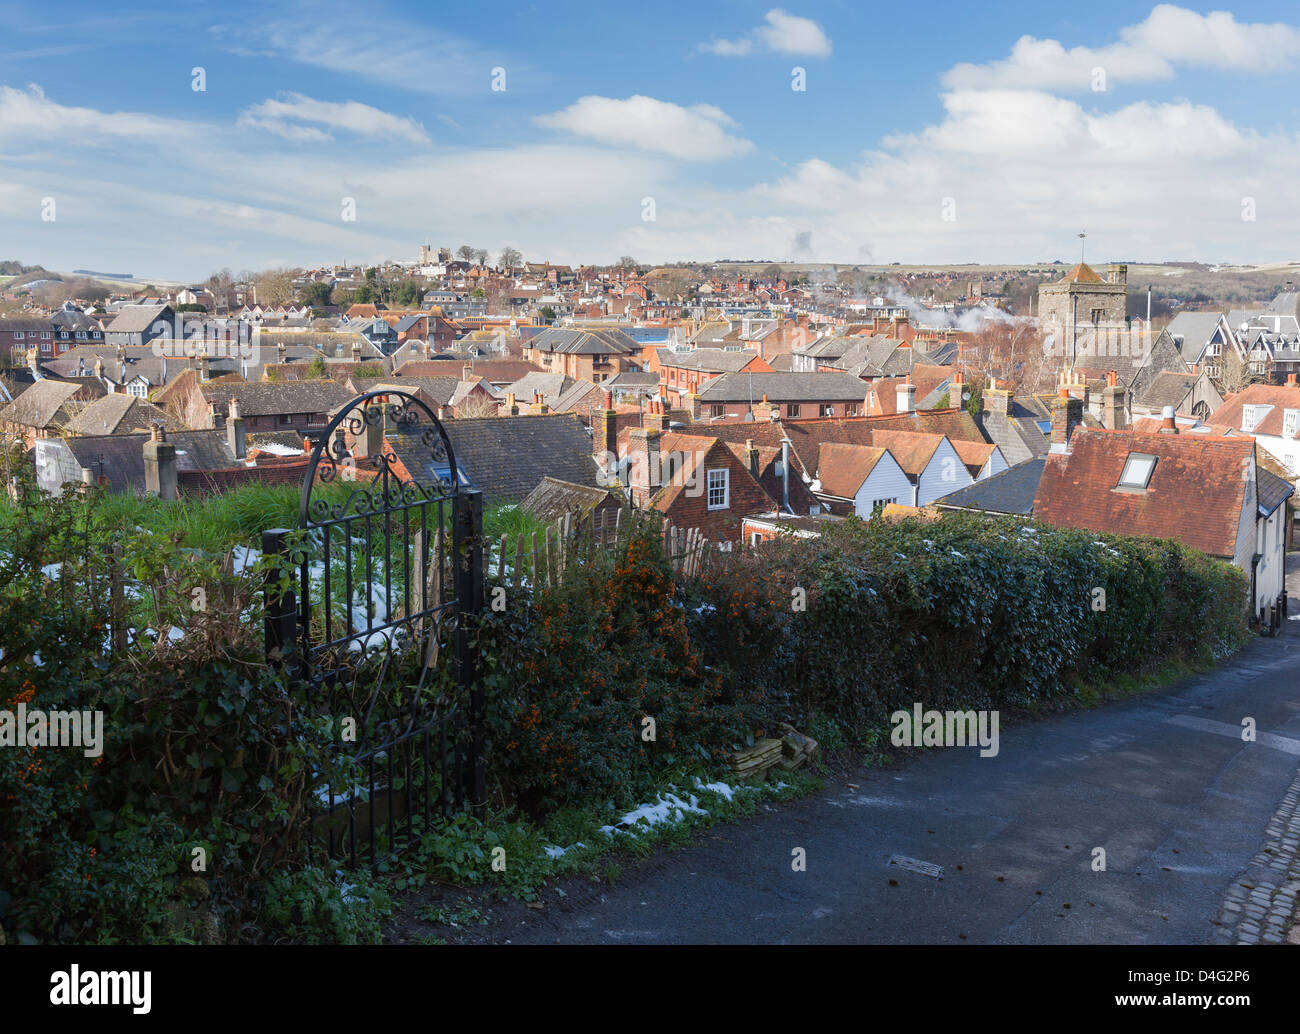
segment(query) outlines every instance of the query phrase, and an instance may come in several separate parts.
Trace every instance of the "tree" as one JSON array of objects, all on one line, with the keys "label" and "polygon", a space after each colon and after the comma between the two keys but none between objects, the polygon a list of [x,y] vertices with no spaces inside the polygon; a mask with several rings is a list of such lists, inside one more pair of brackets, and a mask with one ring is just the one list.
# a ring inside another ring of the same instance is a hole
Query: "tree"
[{"label": "tree", "polygon": [[315,309],[322,309],[331,304],[332,289],[330,284],[325,282],[313,282],[301,290],[299,294],[299,301]]},{"label": "tree", "polygon": [[408,279],[396,285],[391,294],[393,302],[402,307],[412,307],[418,304],[422,296],[422,289],[416,281]]},{"label": "tree", "polygon": [[556,318],[556,314],[554,309],[550,305],[540,307],[539,314],[548,324],[553,323]]},{"label": "tree", "polygon": [[463,261],[468,263],[474,258],[475,250],[471,245],[463,244],[457,250],[457,256]]},{"label": "tree", "polygon": [[476,395],[472,395],[457,406],[456,413],[457,418],[481,418],[497,416],[499,411],[498,403],[491,399]]},{"label": "tree", "polygon": [[253,278],[258,303],[264,305],[282,305],[294,300],[294,272],[286,267],[264,271]]},{"label": "tree", "polygon": [[518,250],[512,247],[506,247],[501,251],[498,262],[503,269],[509,270],[517,268],[522,264],[522,255]]},{"label": "tree", "polygon": [[761,279],[768,281],[775,281],[783,278],[784,274],[782,269],[779,265],[771,264],[764,268],[761,274]]},{"label": "tree", "polygon": [[474,253],[474,260],[478,265],[482,266],[486,264],[488,257],[488,252],[484,249],[477,249]]},{"label": "tree", "polygon": [[617,264],[619,268],[628,269],[634,269],[639,265],[633,257],[626,255],[620,257]]},{"label": "tree", "polygon": [[374,302],[376,298],[376,291],[368,284],[363,284],[355,290],[354,301],[357,304],[370,304]]}]

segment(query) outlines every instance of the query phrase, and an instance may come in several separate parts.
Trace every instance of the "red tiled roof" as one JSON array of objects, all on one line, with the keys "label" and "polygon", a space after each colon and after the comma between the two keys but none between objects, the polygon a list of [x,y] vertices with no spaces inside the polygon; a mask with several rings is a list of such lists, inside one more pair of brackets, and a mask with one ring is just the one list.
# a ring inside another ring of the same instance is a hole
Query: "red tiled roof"
[{"label": "red tiled roof", "polygon": [[826,442],[821,444],[818,454],[818,477],[825,492],[841,498],[852,499],[885,453],[884,448]]},{"label": "red tiled roof", "polygon": [[1269,405],[1273,407],[1250,433],[1278,436],[1282,434],[1284,409],[1300,409],[1300,386],[1286,385],[1252,384],[1234,395],[1212,414],[1212,420],[1217,425],[1223,425],[1240,430],[1242,425],[1242,410],[1245,405]]},{"label": "red tiled roof", "polygon": [[1063,279],[1058,283],[1104,283],[1103,278],[1087,265],[1081,262],[1070,269]]},{"label": "red tiled roof", "polygon": [[[1166,435],[1079,428],[1072,435],[1069,453],[1048,454],[1034,503],[1035,516],[1049,523],[1123,535],[1169,536],[1212,555],[1231,558],[1235,553],[1238,529],[1250,482],[1243,478],[1243,468],[1254,454],[1254,440],[1188,434]],[[1145,491],[1117,489],[1129,453],[1151,454],[1158,458]],[[1254,514],[1253,498],[1248,509]]]}]

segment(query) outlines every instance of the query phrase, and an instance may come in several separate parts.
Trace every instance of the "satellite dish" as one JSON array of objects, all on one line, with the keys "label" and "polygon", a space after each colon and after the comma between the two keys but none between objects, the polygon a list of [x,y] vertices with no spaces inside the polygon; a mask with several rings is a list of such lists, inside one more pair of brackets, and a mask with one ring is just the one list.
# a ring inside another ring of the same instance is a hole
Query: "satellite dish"
[{"label": "satellite dish", "polygon": [[971,393],[968,391],[964,391],[961,396],[963,401],[969,401],[971,398]]}]

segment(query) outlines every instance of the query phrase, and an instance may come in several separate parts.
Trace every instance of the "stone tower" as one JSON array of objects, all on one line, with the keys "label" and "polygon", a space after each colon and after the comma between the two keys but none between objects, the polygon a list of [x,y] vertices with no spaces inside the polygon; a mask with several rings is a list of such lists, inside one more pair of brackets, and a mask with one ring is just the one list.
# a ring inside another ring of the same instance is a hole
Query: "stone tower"
[{"label": "stone tower", "polygon": [[1054,352],[1068,359],[1072,356],[1076,342],[1086,337],[1094,340],[1099,330],[1122,328],[1126,325],[1127,265],[1110,265],[1105,280],[1089,266],[1081,262],[1075,266],[1060,280],[1040,285],[1038,292],[1038,322],[1041,333],[1052,335]]}]

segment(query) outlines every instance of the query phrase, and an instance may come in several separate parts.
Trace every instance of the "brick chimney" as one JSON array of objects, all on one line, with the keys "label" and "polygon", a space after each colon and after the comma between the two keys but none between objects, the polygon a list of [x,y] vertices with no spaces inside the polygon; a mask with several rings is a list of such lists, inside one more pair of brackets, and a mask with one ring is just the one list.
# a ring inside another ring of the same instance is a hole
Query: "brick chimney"
[{"label": "brick chimney", "polygon": [[462,365],[462,380],[473,380],[473,366],[472,362],[469,362]]},{"label": "brick chimney", "polygon": [[949,408],[961,408],[964,404],[962,396],[965,386],[963,373],[960,370],[954,373],[950,383],[949,392]]},{"label": "brick chimney", "polygon": [[1117,375],[1115,371],[1108,371],[1106,375],[1106,385],[1102,391],[1102,423],[1105,428],[1113,430],[1123,429],[1127,422],[1124,413],[1124,388],[1117,383]]},{"label": "brick chimney", "polygon": [[671,420],[666,403],[662,400],[656,400],[653,404],[652,426],[661,431],[669,431],[671,428]]},{"label": "brick chimney", "polygon": [[[363,421],[362,433],[356,436],[352,445],[352,453],[355,459],[369,459],[378,455],[383,451],[384,431],[388,415],[385,405],[372,402],[366,405],[364,412],[367,416]],[[371,407],[378,405],[380,419],[372,422],[368,417]]]},{"label": "brick chimney", "polygon": [[604,453],[602,460],[607,471],[612,473],[617,467],[617,414],[613,407],[611,392],[604,391],[604,407],[596,414],[594,442],[597,453]]},{"label": "brick chimney", "polygon": [[359,363],[361,358],[361,347],[359,341],[354,340],[351,345],[351,361],[354,363]]},{"label": "brick chimney", "polygon": [[1051,453],[1064,453],[1069,451],[1069,440],[1078,425],[1082,422],[1083,400],[1070,396],[1069,386],[1063,385],[1059,388],[1057,398],[1053,401],[1051,427],[1050,448]]},{"label": "brick chimney", "polygon": [[520,412],[516,396],[513,392],[507,392],[506,397],[505,416],[518,416]]},{"label": "brick chimney", "polygon": [[993,386],[984,392],[982,398],[982,404],[985,411],[990,414],[1008,418],[1011,416],[1013,395],[1012,390],[998,388],[995,380]]},{"label": "brick chimney", "polygon": [[277,344],[277,359],[278,363],[283,364],[286,362],[287,351],[286,346],[282,341]]},{"label": "brick chimney", "polygon": [[1159,430],[1159,434],[1178,434],[1175,411],[1173,405],[1165,405],[1162,411],[1162,419],[1161,426]]},{"label": "brick chimney", "polygon": [[742,456],[743,463],[748,468],[756,480],[759,476],[760,472],[759,465],[759,457],[758,450],[755,448],[753,439],[747,439]]},{"label": "brick chimney", "polygon": [[1294,388],[1297,384],[1297,376],[1294,372],[1287,375],[1286,385]]},{"label": "brick chimney", "polygon": [[701,413],[701,407],[700,398],[697,393],[692,392],[686,396],[687,410],[692,421],[698,421]]},{"label": "brick chimney", "polygon": [[761,402],[753,407],[754,415],[755,420],[764,421],[776,421],[779,417],[779,406],[769,402],[767,396],[764,395]]},{"label": "brick chimney", "polygon": [[175,446],[166,441],[166,435],[162,422],[154,421],[151,427],[151,438],[144,443],[143,454],[146,492],[166,501],[176,500],[178,496],[178,487]]},{"label": "brick chimney", "polygon": [[630,432],[627,458],[629,462],[629,484],[634,502],[643,506],[661,486],[660,432],[652,428],[633,428]]},{"label": "brick chimney", "polygon": [[232,453],[236,459],[241,461],[245,459],[247,454],[245,427],[237,398],[232,398],[229,404],[226,431],[227,442]]}]

